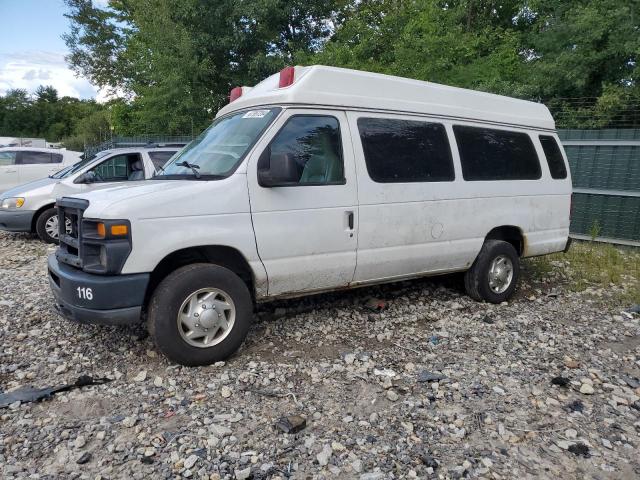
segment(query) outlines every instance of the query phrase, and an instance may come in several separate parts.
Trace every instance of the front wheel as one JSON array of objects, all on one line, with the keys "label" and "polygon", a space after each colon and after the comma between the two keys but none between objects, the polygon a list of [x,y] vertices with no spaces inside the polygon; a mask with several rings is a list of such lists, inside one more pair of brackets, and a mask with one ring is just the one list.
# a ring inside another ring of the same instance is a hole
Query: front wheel
[{"label": "front wheel", "polygon": [[500,303],[507,300],[512,296],[516,289],[520,271],[519,264],[519,257],[514,247],[508,242],[497,240],[487,240],[470,269],[465,274],[465,288],[469,296],[479,301],[484,300],[491,303]]},{"label": "front wheel", "polygon": [[[59,235],[59,223],[57,209],[55,208],[48,208],[41,213],[36,220],[36,233],[40,239],[47,243],[57,244]],[[67,233],[71,233],[71,223],[67,218],[66,229]]]},{"label": "front wheel", "polygon": [[171,360],[186,366],[208,365],[226,359],[239,349],[249,330],[252,320],[252,300],[246,284],[235,274],[226,268],[209,264],[193,264],[178,269],[166,277],[156,289],[149,304],[148,325],[150,333],[159,349]]}]

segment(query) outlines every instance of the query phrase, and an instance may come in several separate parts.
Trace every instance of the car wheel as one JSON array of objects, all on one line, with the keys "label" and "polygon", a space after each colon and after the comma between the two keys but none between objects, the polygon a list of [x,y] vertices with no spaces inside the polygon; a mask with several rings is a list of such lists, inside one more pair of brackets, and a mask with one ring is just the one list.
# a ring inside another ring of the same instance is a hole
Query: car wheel
[{"label": "car wheel", "polygon": [[236,274],[224,267],[208,264],[193,264],[178,269],[166,277],[155,290],[150,302],[148,312],[148,325],[149,331],[159,349],[171,360],[185,366],[207,365],[226,359],[239,349],[245,338],[252,323],[253,307],[251,296],[245,283]]},{"label": "car wheel", "polygon": [[[36,232],[39,238],[45,242],[49,243],[58,244],[59,228],[58,213],[56,208],[49,208],[42,212],[38,217],[36,221]],[[71,232],[71,225],[69,221],[67,224],[67,232]]]},{"label": "car wheel", "polygon": [[479,301],[483,300],[492,303],[500,303],[507,300],[512,296],[516,289],[520,271],[519,257],[514,247],[508,242],[497,240],[487,240],[470,269],[465,274],[465,288],[469,296]]}]

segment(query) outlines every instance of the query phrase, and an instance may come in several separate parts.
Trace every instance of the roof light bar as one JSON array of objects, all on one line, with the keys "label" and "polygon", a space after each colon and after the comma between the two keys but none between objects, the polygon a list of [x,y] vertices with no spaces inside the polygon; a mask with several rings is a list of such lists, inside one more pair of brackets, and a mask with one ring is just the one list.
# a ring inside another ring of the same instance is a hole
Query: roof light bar
[{"label": "roof light bar", "polygon": [[291,86],[295,80],[295,67],[289,66],[280,71],[279,84],[279,88],[283,88]]}]

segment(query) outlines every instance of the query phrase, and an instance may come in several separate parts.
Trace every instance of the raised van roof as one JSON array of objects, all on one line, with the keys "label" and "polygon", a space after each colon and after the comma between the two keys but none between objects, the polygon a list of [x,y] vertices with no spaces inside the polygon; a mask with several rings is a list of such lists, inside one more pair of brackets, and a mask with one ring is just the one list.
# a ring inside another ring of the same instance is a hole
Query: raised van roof
[{"label": "raised van roof", "polygon": [[547,107],[542,104],[493,94],[393,76],[319,65],[304,67],[295,67],[293,81],[290,86],[280,88],[280,74],[274,74],[252,88],[243,87],[241,96],[218,111],[217,117],[237,110],[270,105],[298,105],[361,109],[413,113],[455,119],[465,119],[504,125],[510,125],[536,129],[555,130],[555,123]]}]

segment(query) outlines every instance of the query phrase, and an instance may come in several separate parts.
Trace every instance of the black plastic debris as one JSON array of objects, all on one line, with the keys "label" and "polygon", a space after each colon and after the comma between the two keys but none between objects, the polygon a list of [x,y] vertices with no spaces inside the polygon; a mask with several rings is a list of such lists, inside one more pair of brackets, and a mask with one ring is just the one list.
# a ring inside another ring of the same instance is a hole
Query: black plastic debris
[{"label": "black plastic debris", "polygon": [[292,415],[290,416],[282,417],[275,423],[275,427],[285,433],[289,434],[293,434],[297,433],[302,430],[306,427],[306,420],[304,417],[297,415]]},{"label": "black plastic debris", "polygon": [[417,381],[420,382],[436,382],[447,378],[445,375],[434,373],[427,371],[422,371],[418,374],[418,378]]},{"label": "black plastic debris", "polygon": [[586,458],[590,457],[589,447],[586,445],[582,443],[576,443],[574,444],[573,444],[568,447],[568,451],[578,456],[582,456]]},{"label": "black plastic debris", "polygon": [[154,463],[154,459],[151,457],[142,456],[144,457],[140,458],[140,462],[143,464],[149,465]]},{"label": "black plastic debris", "polygon": [[495,320],[491,317],[487,315],[482,318],[482,322],[488,324],[494,324],[495,322]]},{"label": "black plastic debris", "polygon": [[571,402],[565,406],[565,410],[569,412],[583,412],[584,408],[584,403],[580,400],[578,399]]},{"label": "black plastic debris", "polygon": [[90,452],[84,452],[76,461],[77,464],[82,465],[87,463],[90,461],[91,457],[92,456]]},{"label": "black plastic debris", "polygon": [[570,383],[570,379],[565,377],[557,376],[558,377],[554,377],[551,381],[551,384],[566,388],[568,387]]},{"label": "black plastic debris", "polygon": [[8,393],[0,394],[0,408],[5,408],[18,401],[22,403],[32,402],[36,402],[50,398],[54,394],[88,386],[104,384],[111,381],[109,378],[98,378],[94,379],[93,377],[82,375],[73,383],[43,388],[25,387]]},{"label": "black plastic debris", "polygon": [[438,462],[434,457],[427,453],[421,455],[420,460],[428,469],[429,467],[435,470],[438,468],[439,464]]}]

